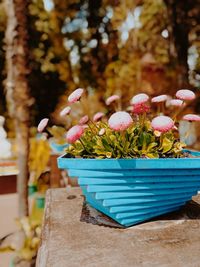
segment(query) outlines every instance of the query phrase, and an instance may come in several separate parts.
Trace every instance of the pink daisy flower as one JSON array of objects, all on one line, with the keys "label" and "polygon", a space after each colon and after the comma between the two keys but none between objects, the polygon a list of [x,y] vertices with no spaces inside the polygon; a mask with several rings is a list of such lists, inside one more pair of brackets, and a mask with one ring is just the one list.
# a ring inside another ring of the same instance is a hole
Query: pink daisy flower
[{"label": "pink daisy flower", "polygon": [[43,131],[46,127],[49,121],[49,119],[47,118],[43,118],[45,119],[42,119],[38,125],[37,129],[39,133],[43,132]]},{"label": "pink daisy flower", "polygon": [[66,107],[60,112],[60,116],[62,117],[67,115],[70,114],[71,110],[71,107],[68,106]]},{"label": "pink daisy flower", "polygon": [[179,107],[183,105],[184,102],[182,100],[178,99],[172,99],[169,101],[169,105],[171,106],[175,106]]},{"label": "pink daisy flower", "polygon": [[101,120],[101,119],[105,114],[101,112],[97,112],[93,117],[93,121],[96,122],[100,120]]},{"label": "pink daisy flower", "polygon": [[191,100],[195,99],[196,96],[195,95],[193,91],[186,89],[180,89],[182,90],[178,90],[176,93],[176,97],[179,99],[184,100]]},{"label": "pink daisy flower", "polygon": [[84,89],[80,88],[77,89],[70,94],[68,98],[68,102],[70,103],[74,103],[78,101],[79,101],[84,91]]},{"label": "pink daisy flower", "polygon": [[139,115],[140,114],[149,112],[150,109],[149,106],[144,103],[145,104],[141,104],[133,105],[132,108],[132,112],[135,114]]},{"label": "pink daisy flower", "polygon": [[132,106],[133,105],[136,105],[145,103],[149,100],[149,96],[147,94],[141,93],[142,94],[138,94],[133,97],[130,102]]},{"label": "pink daisy flower", "polygon": [[108,124],[111,129],[118,131],[122,131],[127,129],[133,122],[133,121],[129,113],[123,111],[119,111],[111,115],[111,116],[108,121]]},{"label": "pink daisy flower", "polygon": [[117,95],[113,95],[109,97],[106,99],[106,105],[109,105],[113,102],[120,99],[121,98]]},{"label": "pink daisy flower", "polygon": [[182,119],[188,121],[192,122],[193,121],[200,121],[200,116],[195,114],[186,114],[188,115],[184,115]]},{"label": "pink daisy flower", "polygon": [[160,96],[153,97],[151,100],[152,103],[156,103],[165,102],[168,98],[168,96],[166,95],[158,95]]},{"label": "pink daisy flower", "polygon": [[173,128],[174,126],[174,122],[170,117],[161,115],[156,117],[152,120],[151,125],[153,129],[158,131],[161,132],[166,132]]},{"label": "pink daisy flower", "polygon": [[79,124],[82,125],[86,124],[89,120],[89,117],[86,115],[84,116],[79,120]]},{"label": "pink daisy flower", "polygon": [[67,138],[68,143],[73,143],[75,142],[83,135],[84,131],[83,127],[79,125],[76,125],[69,129],[66,135],[66,140]]}]

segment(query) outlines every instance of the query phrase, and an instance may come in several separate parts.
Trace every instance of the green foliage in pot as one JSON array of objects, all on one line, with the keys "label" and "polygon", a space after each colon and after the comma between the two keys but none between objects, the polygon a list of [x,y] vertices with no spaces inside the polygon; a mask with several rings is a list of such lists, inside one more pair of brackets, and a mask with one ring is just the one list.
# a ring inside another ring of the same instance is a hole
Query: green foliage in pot
[{"label": "green foliage in pot", "polygon": [[[73,143],[67,150],[67,152],[76,157],[93,158],[138,158],[145,157],[149,158],[168,157],[178,157],[182,156],[182,149],[185,145],[183,142],[182,144],[172,131],[165,133],[156,135],[152,129],[148,120],[143,124],[145,125],[136,124],[128,128],[125,132],[121,131],[115,131],[109,128],[109,126],[105,123],[100,122],[96,125],[100,128],[98,129],[92,125],[86,129],[80,139]],[[102,135],[97,133],[104,129],[104,134]]]}]

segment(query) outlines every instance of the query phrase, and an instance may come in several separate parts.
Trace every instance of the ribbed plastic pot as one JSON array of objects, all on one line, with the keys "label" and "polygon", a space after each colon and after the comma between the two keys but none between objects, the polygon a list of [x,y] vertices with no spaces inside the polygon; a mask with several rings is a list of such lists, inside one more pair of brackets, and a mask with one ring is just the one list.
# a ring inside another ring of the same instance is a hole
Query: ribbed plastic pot
[{"label": "ribbed plastic pot", "polygon": [[113,219],[124,226],[131,226],[150,219],[159,215],[165,214],[179,209],[196,194],[200,188],[200,157],[200,152],[190,152],[197,157],[191,158],[141,159],[89,159],[69,158],[65,155],[58,158],[58,167],[62,169],[67,169],[70,177],[78,177],[78,181],[87,201],[90,205]]}]

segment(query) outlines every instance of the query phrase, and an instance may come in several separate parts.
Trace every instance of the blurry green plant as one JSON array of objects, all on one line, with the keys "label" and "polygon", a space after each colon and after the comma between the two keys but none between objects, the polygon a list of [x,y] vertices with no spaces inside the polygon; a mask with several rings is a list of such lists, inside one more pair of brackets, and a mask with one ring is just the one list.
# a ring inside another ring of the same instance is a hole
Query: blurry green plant
[{"label": "blurry green plant", "polygon": [[57,144],[64,145],[62,144],[66,144],[66,140],[65,136],[66,130],[64,127],[57,126],[55,125],[53,126],[48,128],[48,132],[54,137],[52,137],[54,142]]},{"label": "blurry green plant", "polygon": [[25,266],[35,266],[35,264],[37,253],[39,247],[41,231],[41,219],[39,220],[34,220],[29,217],[23,217],[19,220],[17,220],[18,226],[19,224],[20,231],[17,232],[13,234],[11,234],[3,238],[2,243],[6,243],[8,245],[1,245],[0,250],[0,252],[10,252],[14,251],[15,253],[15,257],[14,257],[12,262],[13,266],[23,266],[20,264],[29,263],[31,264]]},{"label": "blurry green plant", "polygon": [[19,258],[29,261],[36,256],[39,245],[41,232],[41,222],[37,221],[30,220],[30,218],[28,217],[24,217],[18,221],[18,223],[22,230],[24,234],[24,242],[22,247],[17,253]]},{"label": "blurry green plant", "polygon": [[38,180],[42,173],[44,173],[46,170],[50,156],[50,147],[47,139],[45,135],[43,135],[39,138],[33,137],[30,139],[30,146],[29,165],[29,173],[30,171],[29,185],[31,184],[35,184],[37,185]]}]

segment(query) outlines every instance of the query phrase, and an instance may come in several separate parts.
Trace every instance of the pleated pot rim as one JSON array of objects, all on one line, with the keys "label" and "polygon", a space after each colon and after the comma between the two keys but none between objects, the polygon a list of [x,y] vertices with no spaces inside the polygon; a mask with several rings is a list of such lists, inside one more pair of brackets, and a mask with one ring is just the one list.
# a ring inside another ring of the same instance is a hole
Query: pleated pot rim
[{"label": "pleated pot rim", "polygon": [[72,158],[67,154],[61,155],[58,159],[58,164],[59,168],[64,169],[68,167],[71,169],[175,169],[191,169],[200,167],[200,152],[188,150],[183,151],[189,153],[194,157],[176,158],[131,158],[115,159],[113,158],[109,159],[87,158]]}]

